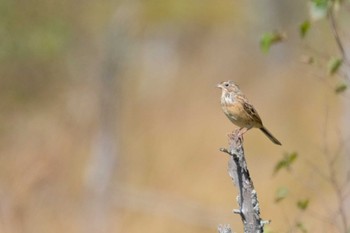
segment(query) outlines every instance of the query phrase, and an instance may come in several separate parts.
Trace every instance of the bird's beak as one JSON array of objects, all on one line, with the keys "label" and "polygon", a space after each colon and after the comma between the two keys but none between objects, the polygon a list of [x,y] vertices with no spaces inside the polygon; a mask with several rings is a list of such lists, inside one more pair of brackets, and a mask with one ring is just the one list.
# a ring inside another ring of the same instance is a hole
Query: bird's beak
[{"label": "bird's beak", "polygon": [[221,83],[220,83],[216,85],[217,88],[221,88],[222,89],[223,88]]}]

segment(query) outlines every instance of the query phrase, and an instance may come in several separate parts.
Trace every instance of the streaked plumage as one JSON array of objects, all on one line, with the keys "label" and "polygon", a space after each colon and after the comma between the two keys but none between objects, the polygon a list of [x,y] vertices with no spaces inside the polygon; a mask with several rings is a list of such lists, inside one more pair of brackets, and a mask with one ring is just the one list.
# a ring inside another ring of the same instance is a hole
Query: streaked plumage
[{"label": "streaked plumage", "polygon": [[240,132],[243,134],[248,130],[252,128],[259,128],[270,140],[276,144],[281,145],[281,143],[264,127],[261,119],[254,107],[250,104],[248,100],[236,84],[232,81],[225,81],[218,84],[217,86],[222,89],[221,101],[221,105],[224,112],[231,122],[240,128]]}]

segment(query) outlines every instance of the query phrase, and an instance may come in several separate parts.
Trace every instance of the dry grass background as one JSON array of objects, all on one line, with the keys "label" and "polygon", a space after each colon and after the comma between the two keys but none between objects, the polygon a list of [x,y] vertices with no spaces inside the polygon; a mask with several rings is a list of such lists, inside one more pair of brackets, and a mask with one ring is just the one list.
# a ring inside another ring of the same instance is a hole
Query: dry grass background
[{"label": "dry grass background", "polygon": [[[227,133],[235,129],[221,111],[219,104],[220,91],[214,85],[220,81],[232,79],[238,83],[259,112],[265,124],[283,143],[283,147],[276,147],[256,129],[245,135],[246,153],[251,173],[259,196],[263,218],[273,220],[269,228],[276,232],[285,232],[295,219],[302,219],[310,232],[333,232],[334,228],[325,220],[332,215],[334,198],[330,188],[305,161],[311,161],[321,170],[326,170],[326,161],[322,154],[326,129],[330,152],[337,147],[339,128],[349,133],[349,125],[344,119],[343,106],[348,105],[348,92],[339,97],[333,93],[334,80],[327,80],[324,70],[299,63],[300,55],[313,52],[302,47],[307,44],[323,53],[333,53],[337,50],[325,22],[319,22],[307,41],[303,42],[298,38],[297,25],[308,16],[304,1],[270,1],[266,2],[206,1],[65,1],[54,2],[30,1],[5,1],[0,4],[0,10],[7,13],[2,15],[2,42],[0,88],[2,97],[0,123],[0,232],[205,232],[215,232],[219,223],[230,223],[238,233],[241,227],[240,219],[230,212],[236,205],[236,192],[226,171],[228,157],[217,150],[227,143]],[[288,41],[276,46],[266,56],[259,51],[258,40],[262,33],[280,28],[288,32]],[[298,151],[300,158],[291,173],[283,172],[276,177],[272,176],[274,166],[284,153]],[[278,205],[274,203],[275,190],[281,186],[291,187],[291,196]],[[301,214],[294,204],[300,198],[311,198],[310,211]],[[106,161],[98,161],[100,152],[109,155]],[[105,75],[114,77],[106,83]],[[112,133],[100,138],[101,132]],[[106,150],[98,151],[99,146]]]}]

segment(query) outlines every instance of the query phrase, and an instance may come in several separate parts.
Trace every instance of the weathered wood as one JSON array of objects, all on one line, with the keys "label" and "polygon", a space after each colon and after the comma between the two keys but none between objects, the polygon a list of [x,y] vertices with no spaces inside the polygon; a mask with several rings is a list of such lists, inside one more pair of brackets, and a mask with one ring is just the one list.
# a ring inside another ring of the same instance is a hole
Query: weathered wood
[{"label": "weathered wood", "polygon": [[[227,149],[221,148],[220,150],[230,155],[228,166],[228,172],[233,182],[238,189],[237,201],[240,209],[235,209],[233,212],[240,215],[244,226],[244,233],[262,233],[264,225],[270,221],[263,221],[260,216],[260,211],[259,204],[256,191],[254,188],[253,182],[250,176],[244,154],[243,141],[243,137],[239,133],[239,131],[236,131],[229,135],[229,148]],[[218,229],[219,233],[229,232],[232,230],[226,226],[224,227],[220,226]]]}]

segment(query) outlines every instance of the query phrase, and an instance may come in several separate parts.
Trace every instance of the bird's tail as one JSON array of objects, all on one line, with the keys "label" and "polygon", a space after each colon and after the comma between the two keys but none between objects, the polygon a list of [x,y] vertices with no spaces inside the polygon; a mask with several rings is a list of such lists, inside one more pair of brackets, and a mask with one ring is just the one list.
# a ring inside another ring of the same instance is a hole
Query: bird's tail
[{"label": "bird's tail", "polygon": [[276,139],[264,126],[259,129],[274,143],[278,145],[282,145],[281,142]]}]

